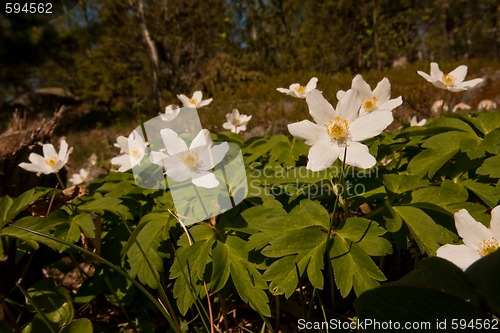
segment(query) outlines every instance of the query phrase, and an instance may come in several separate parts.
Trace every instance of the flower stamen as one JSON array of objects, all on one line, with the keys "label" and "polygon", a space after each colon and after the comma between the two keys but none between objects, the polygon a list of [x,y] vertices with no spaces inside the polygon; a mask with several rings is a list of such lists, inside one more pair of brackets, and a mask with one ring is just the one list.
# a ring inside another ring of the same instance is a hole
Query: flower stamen
[{"label": "flower stamen", "polygon": [[51,167],[55,167],[54,166],[57,162],[58,161],[58,157],[53,157],[47,160],[45,160],[45,163]]},{"label": "flower stamen", "polygon": [[191,169],[197,169],[200,165],[200,163],[199,158],[197,154],[193,152],[184,152],[180,154],[179,160],[187,167]]},{"label": "flower stamen", "polygon": [[196,107],[197,103],[197,100],[195,98],[191,98],[189,101],[189,102],[191,105],[195,105]]},{"label": "flower stamen", "polygon": [[451,75],[447,74],[443,74],[442,81],[446,86],[451,86],[453,85],[455,81],[455,77]]},{"label": "flower stamen", "polygon": [[306,89],[306,87],[301,85],[300,86],[296,88],[296,93],[299,95],[303,95],[305,93]]},{"label": "flower stamen", "polygon": [[324,124],[324,126],[328,135],[333,139],[340,140],[338,139],[343,139],[347,136],[349,129],[349,125],[348,121],[337,116],[332,119],[326,124]]},{"label": "flower stamen", "polygon": [[373,97],[367,99],[363,99],[362,104],[363,108],[367,111],[373,111],[376,107],[377,103],[377,99],[374,95]]},{"label": "flower stamen", "polygon": [[500,244],[498,242],[495,238],[491,238],[493,239],[483,241],[483,242],[478,245],[479,253],[483,256],[485,256],[495,251],[500,248]]}]

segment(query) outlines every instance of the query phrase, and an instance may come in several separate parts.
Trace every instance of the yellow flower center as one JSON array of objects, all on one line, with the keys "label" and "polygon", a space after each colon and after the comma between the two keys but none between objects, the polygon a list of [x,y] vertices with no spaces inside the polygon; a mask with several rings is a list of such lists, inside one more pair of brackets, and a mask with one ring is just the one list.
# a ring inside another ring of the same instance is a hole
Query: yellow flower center
[{"label": "yellow flower center", "polygon": [[179,160],[187,167],[191,169],[195,169],[199,167],[200,163],[199,158],[197,154],[193,152],[184,152],[180,154],[180,156]]},{"label": "yellow flower center", "polygon": [[349,127],[348,121],[337,116],[332,119],[326,124],[324,124],[327,133],[330,137],[338,140],[346,137],[348,133]]},{"label": "yellow flower center", "polygon": [[454,84],[455,79],[456,78],[451,75],[447,74],[443,74],[442,81],[446,86],[450,86]]},{"label": "yellow flower center", "polygon": [[241,125],[241,120],[239,119],[235,119],[234,125],[235,124],[237,126]]},{"label": "yellow flower center", "polygon": [[374,95],[373,97],[367,99],[363,99],[362,104],[363,108],[367,111],[373,111],[376,107],[377,103],[377,99]]},{"label": "yellow flower center", "polygon": [[492,239],[485,241],[479,244],[479,253],[483,256],[485,256],[495,251],[500,248],[500,244],[498,242],[495,238],[492,238]]},{"label": "yellow flower center", "polygon": [[300,86],[296,88],[296,93],[299,95],[303,95],[305,93],[306,89],[306,87],[301,85]]},{"label": "yellow flower center", "polygon": [[133,149],[132,149],[130,153],[131,157],[135,158],[136,159],[140,158],[141,156],[141,151],[140,153],[139,149],[135,148]]},{"label": "yellow flower center", "polygon": [[191,98],[189,101],[190,104],[193,105],[197,105],[197,100],[195,98]]},{"label": "yellow flower center", "polygon": [[52,159],[46,160],[45,159],[45,163],[51,167],[54,167],[58,160],[58,158],[54,156],[55,157],[50,158]]}]

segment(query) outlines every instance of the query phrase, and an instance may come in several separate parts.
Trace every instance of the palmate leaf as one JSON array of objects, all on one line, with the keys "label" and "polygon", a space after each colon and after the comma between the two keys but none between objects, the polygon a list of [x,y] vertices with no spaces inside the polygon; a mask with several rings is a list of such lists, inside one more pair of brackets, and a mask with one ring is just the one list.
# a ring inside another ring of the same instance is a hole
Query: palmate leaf
[{"label": "palmate leaf", "polygon": [[267,221],[263,221],[256,226],[260,232],[250,237],[250,244],[258,248],[268,244],[261,253],[271,258],[279,258],[269,266],[263,277],[270,282],[270,290],[274,295],[284,294],[288,299],[297,287],[301,275],[306,271],[310,282],[318,289],[322,289],[324,283],[322,270],[324,266],[324,256],[327,234],[329,227],[329,215],[325,208],[315,201],[303,200],[289,214],[281,217],[275,217]]},{"label": "palmate leaf", "polygon": [[460,151],[460,146],[462,141],[468,139],[475,139],[478,137],[469,132],[457,131],[450,131],[433,136],[426,140],[422,145],[423,148],[427,148],[418,154],[409,162],[408,169],[413,175],[422,176],[428,174],[429,177],[433,177],[439,169],[457,153]]},{"label": "palmate leaf", "polygon": [[[162,256],[158,248],[163,239],[163,229],[168,226],[163,218],[158,218],[156,219],[151,219],[140,231],[137,235],[133,234],[136,240],[132,240],[130,247],[127,252],[127,255],[130,266],[130,275],[133,277],[137,277],[144,284],[146,284],[152,288],[156,288],[158,284],[155,275],[158,277],[159,272],[163,271],[163,263]],[[152,271],[137,244],[139,243],[154,271]]]},{"label": "palmate leaf", "polygon": [[228,250],[228,257],[230,265],[231,278],[238,293],[244,302],[248,303],[256,311],[265,316],[270,317],[271,315],[270,309],[268,304],[269,300],[265,292],[267,288],[267,284],[261,274],[257,269],[257,265],[248,259],[250,249],[247,242],[236,236],[228,236],[225,243]]},{"label": "palmate leaf", "polygon": [[434,255],[441,244],[451,243],[453,239],[453,234],[443,227],[435,223],[434,220],[420,209],[415,207],[407,206],[395,206],[394,209],[401,217],[407,226],[421,251],[426,253],[429,255]]},{"label": "palmate leaf", "polygon": [[10,198],[9,196],[5,196],[0,198],[0,229],[6,224],[11,221],[21,212],[26,209],[29,205],[45,195],[52,190],[48,189],[41,190],[37,189],[32,189],[26,192],[25,192],[16,198]]},{"label": "palmate leaf", "polygon": [[384,228],[379,227],[377,223],[363,218],[348,218],[343,228],[335,234],[333,246],[330,251],[330,258],[334,272],[336,285],[340,290],[341,296],[346,297],[353,288],[356,294],[359,295],[365,291],[376,287],[379,285],[378,281],[384,281],[386,278],[373,261],[369,255],[384,255],[392,252],[391,244],[385,239],[381,237],[385,232]]},{"label": "palmate leaf", "polygon": [[491,186],[487,184],[477,182],[471,179],[467,179],[459,184],[464,186],[475,194],[485,203],[491,208],[494,208],[500,201],[500,188],[498,187]]}]

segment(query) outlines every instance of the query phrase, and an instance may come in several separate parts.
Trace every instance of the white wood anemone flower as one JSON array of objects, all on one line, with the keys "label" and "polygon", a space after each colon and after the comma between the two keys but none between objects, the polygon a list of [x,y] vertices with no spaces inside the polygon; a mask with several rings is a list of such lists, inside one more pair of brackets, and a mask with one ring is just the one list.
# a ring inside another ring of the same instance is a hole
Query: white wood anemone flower
[{"label": "white wood anemone flower", "polygon": [[[387,78],[383,78],[377,85],[373,91],[368,83],[364,81],[360,73],[353,78],[351,88],[358,91],[362,102],[361,105],[360,115],[364,115],[373,111],[383,110],[387,110],[391,111],[402,104],[402,97],[400,96],[394,99],[390,99],[391,93],[391,86],[389,81]],[[341,90],[337,92],[337,99],[340,100],[346,92]]]},{"label": "white wood anemone flower", "polygon": [[74,185],[79,185],[85,182],[89,174],[89,171],[83,168],[79,170],[79,173],[77,173],[73,174],[71,178],[68,179],[68,181],[72,183]]},{"label": "white wood anemone flower", "polygon": [[179,106],[175,105],[169,105],[165,108],[165,112],[164,113],[160,113],[160,118],[164,121],[170,121],[176,118],[181,110]]},{"label": "white wood anemone flower", "polygon": [[445,74],[439,69],[439,65],[433,61],[430,65],[430,75],[422,71],[417,71],[417,73],[429,82],[430,82],[436,87],[454,92],[458,92],[465,91],[474,87],[484,81],[484,79],[480,78],[464,81],[465,77],[467,73],[468,67],[464,65],[459,66],[454,70],[447,74]]},{"label": "white wood anemone flower", "polygon": [[166,149],[167,154],[157,151],[152,151],[150,155],[151,161],[156,164],[163,166],[166,170],[166,175],[176,182],[183,182],[189,180],[196,186],[206,188],[214,188],[218,186],[219,182],[211,170],[222,161],[229,148],[228,142],[224,142],[217,145],[213,146],[209,131],[205,129],[201,130],[192,141],[189,147],[185,141],[172,129],[167,128],[161,130],[160,134]]},{"label": "white wood anemone flower", "polygon": [[212,98],[204,100],[202,100],[203,95],[201,91],[195,91],[192,97],[190,98],[185,95],[181,94],[177,95],[178,99],[182,102],[184,107],[195,108],[200,108],[209,105],[213,100]]},{"label": "white wood anemone flower", "polygon": [[68,144],[63,138],[60,142],[60,149],[58,154],[52,144],[43,144],[42,148],[43,150],[43,156],[35,153],[31,153],[28,158],[31,163],[20,163],[19,166],[24,169],[31,172],[36,172],[37,176],[40,176],[40,174],[48,174],[57,173],[68,162],[69,156],[73,150],[73,148],[68,148]]},{"label": "white wood anemone flower", "polygon": [[424,126],[426,123],[427,119],[425,119],[425,118],[420,121],[418,121],[416,116],[413,116],[410,120],[410,125],[411,127],[420,126]]},{"label": "white wood anemone flower", "polygon": [[449,260],[463,270],[467,269],[473,263],[483,257],[499,249],[500,247],[500,206],[496,206],[491,212],[491,219],[489,228],[474,219],[466,209],[462,209],[454,214],[456,228],[460,237],[462,238],[464,244],[458,245],[447,244],[440,247],[437,251],[437,256]]},{"label": "white wood anemone flower", "polygon": [[300,85],[299,83],[295,83],[290,85],[289,89],[283,88],[277,88],[277,92],[278,91],[297,98],[306,98],[306,97],[312,90],[316,89],[317,84],[318,80],[316,77],[312,77],[309,81],[306,86]]},{"label": "white wood anemone flower", "polygon": [[227,122],[223,123],[223,128],[232,132],[238,135],[241,131],[245,131],[248,123],[251,120],[252,116],[249,116],[244,114],[240,114],[238,109],[233,109],[231,113],[227,113],[226,116]]},{"label": "white wood anemone flower", "polygon": [[306,98],[310,114],[316,123],[306,120],[288,125],[288,129],[292,135],[301,139],[311,146],[309,151],[307,169],[314,171],[324,170],[333,165],[336,160],[345,161],[349,165],[365,169],[373,167],[376,163],[376,159],[370,154],[367,146],[359,142],[380,134],[393,120],[392,112],[387,110],[375,112],[359,117],[359,112],[361,105],[361,100],[357,91],[352,89],[347,91],[338,104],[336,109],[328,102],[318,90],[311,91]]},{"label": "white wood anemone flower", "polygon": [[120,166],[118,170],[120,172],[124,172],[132,168],[140,163],[144,156],[148,144],[144,140],[142,136],[134,130],[128,137],[120,136],[117,139],[117,143],[114,144],[115,147],[120,148],[120,153],[123,154],[111,159],[111,164]]}]

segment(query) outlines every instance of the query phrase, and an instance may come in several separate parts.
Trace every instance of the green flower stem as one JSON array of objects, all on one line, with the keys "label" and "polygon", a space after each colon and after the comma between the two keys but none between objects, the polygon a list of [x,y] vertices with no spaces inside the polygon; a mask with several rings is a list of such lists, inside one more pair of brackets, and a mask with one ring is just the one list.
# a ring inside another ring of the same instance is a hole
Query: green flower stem
[{"label": "green flower stem", "polygon": [[124,277],[128,280],[132,282],[134,286],[140,290],[164,316],[167,320],[173,329],[178,333],[182,333],[180,328],[178,324],[176,325],[172,317],[168,312],[157,299],[155,299],[151,293],[141,284],[129,275],[120,267],[114,264],[98,255],[72,243],[56,238],[52,236],[41,233],[24,227],[15,225],[10,226],[39,236],[65,245],[72,249],[79,251],[91,257],[104,264]]},{"label": "green flower stem", "polygon": [[41,318],[41,319],[49,329],[51,333],[56,333],[56,332],[53,328],[49,320],[44,313],[33,300],[27,291],[17,282],[16,283],[17,287],[26,298],[31,305],[35,308],[36,312],[40,314]]},{"label": "green flower stem", "polygon": [[60,177],[59,173],[57,173],[59,172],[55,173],[56,177],[57,177],[58,181],[60,184],[62,188],[62,189],[66,189],[66,187],[61,178]]}]

